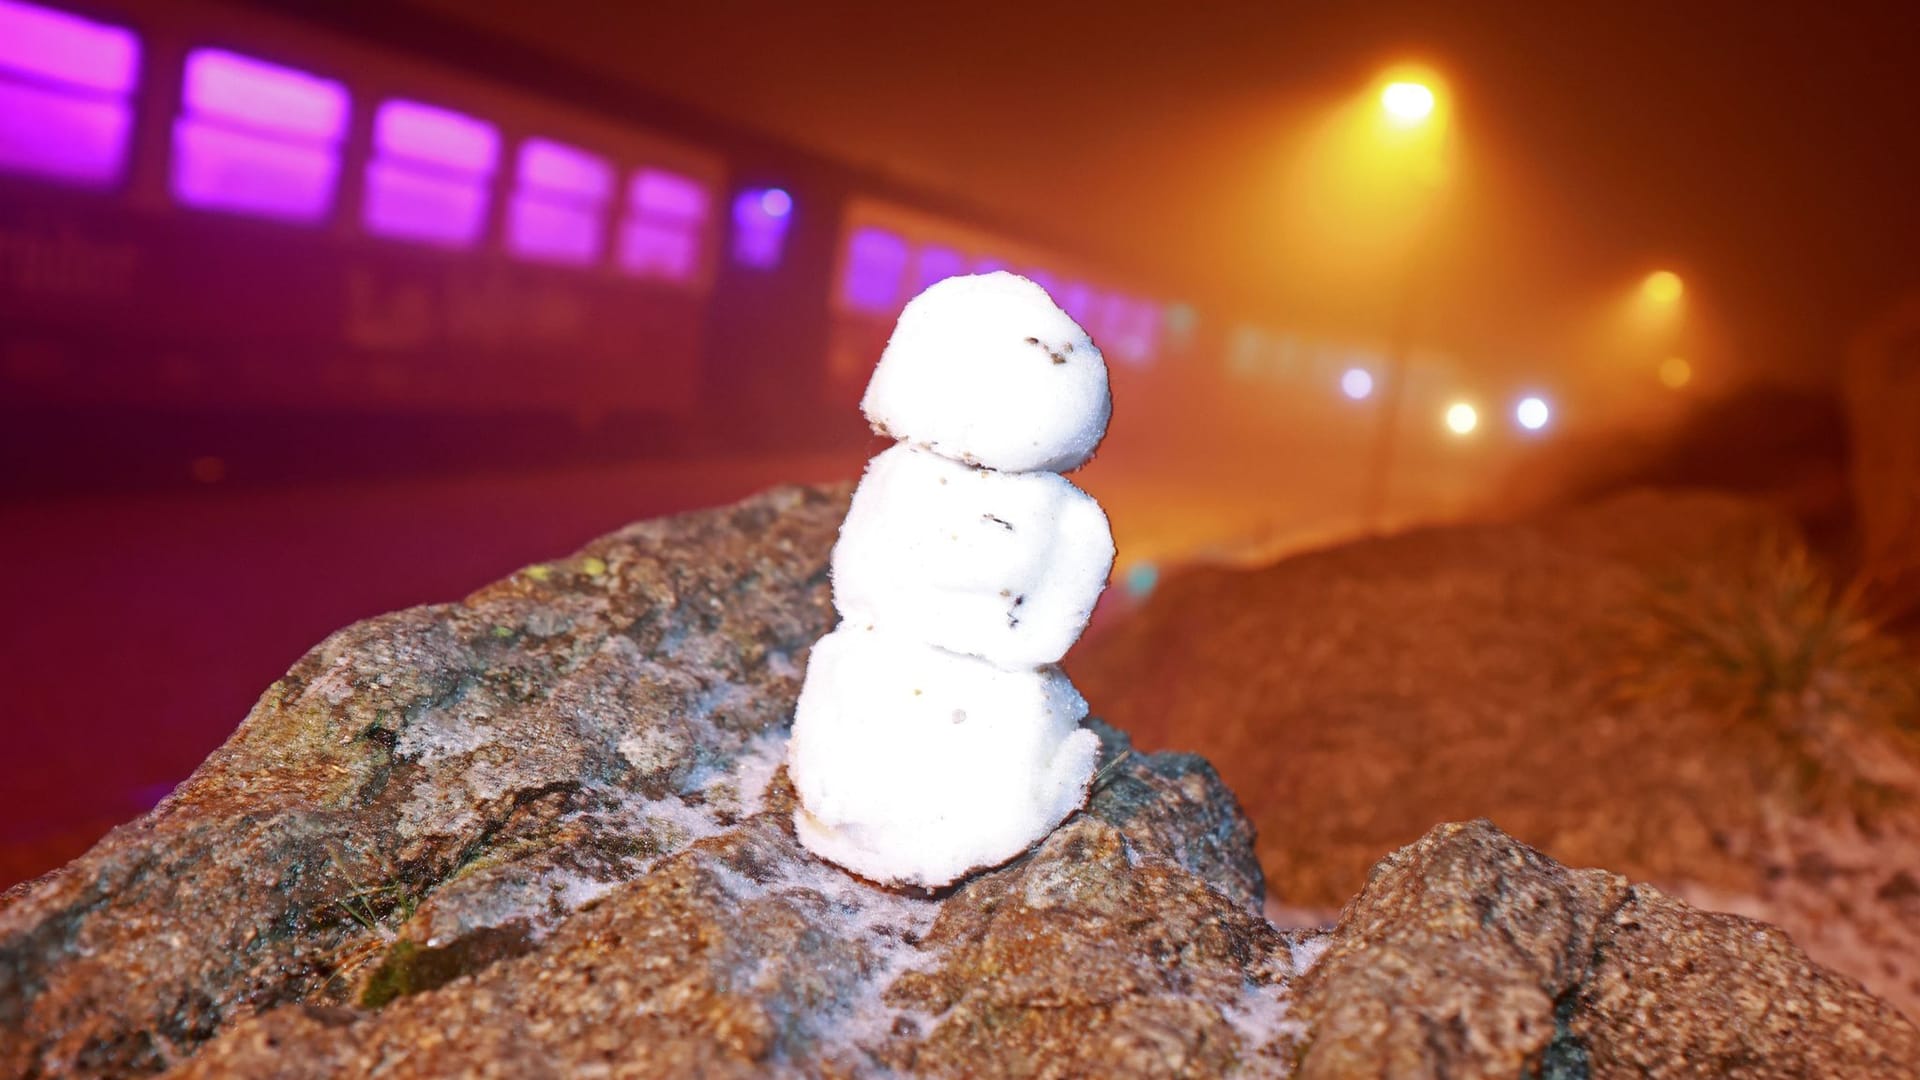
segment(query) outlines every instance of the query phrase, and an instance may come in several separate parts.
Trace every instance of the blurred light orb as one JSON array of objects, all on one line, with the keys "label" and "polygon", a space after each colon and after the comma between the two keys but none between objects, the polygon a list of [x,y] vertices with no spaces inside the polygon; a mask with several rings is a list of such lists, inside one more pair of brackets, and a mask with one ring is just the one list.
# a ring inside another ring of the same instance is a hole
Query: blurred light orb
[{"label": "blurred light orb", "polygon": [[1642,284],[1642,292],[1649,300],[1662,305],[1676,303],[1684,293],[1684,285],[1681,278],[1674,272],[1666,270],[1657,270],[1647,275]]},{"label": "blurred light orb", "polygon": [[1464,402],[1456,402],[1449,407],[1445,414],[1445,422],[1448,429],[1457,435],[1464,436],[1471,433],[1478,425],[1478,412],[1471,404]]},{"label": "blurred light orb", "polygon": [[1661,382],[1670,389],[1680,389],[1689,383],[1693,374],[1691,364],[1684,358],[1677,356],[1667,358],[1661,363],[1658,370],[1658,376]]},{"label": "blurred light orb", "polygon": [[1125,586],[1130,599],[1143,599],[1151,593],[1157,585],[1160,575],[1156,564],[1149,561],[1140,561],[1129,568],[1125,575]]},{"label": "blurred light orb", "polygon": [[1526,430],[1537,431],[1545,427],[1550,419],[1550,408],[1544,400],[1537,396],[1529,396],[1522,399],[1518,404],[1515,411],[1516,420]]},{"label": "blurred light orb", "polygon": [[761,193],[760,200],[761,210],[771,218],[784,218],[791,212],[793,204],[791,196],[781,188],[770,188]]},{"label": "blurred light orb", "polygon": [[1374,379],[1365,368],[1354,367],[1346,370],[1341,377],[1340,386],[1343,393],[1352,400],[1363,400],[1370,396],[1374,388]]},{"label": "blurred light orb", "polygon": [[1390,119],[1403,126],[1413,126],[1425,121],[1434,111],[1436,100],[1433,90],[1423,83],[1412,81],[1395,81],[1389,83],[1382,89],[1380,97],[1381,105]]}]

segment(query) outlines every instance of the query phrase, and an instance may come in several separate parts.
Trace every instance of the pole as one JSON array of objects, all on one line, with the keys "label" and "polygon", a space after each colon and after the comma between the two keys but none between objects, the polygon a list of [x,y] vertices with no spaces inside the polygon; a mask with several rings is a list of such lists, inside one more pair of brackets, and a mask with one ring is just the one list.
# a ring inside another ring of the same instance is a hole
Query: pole
[{"label": "pole", "polygon": [[1362,527],[1375,534],[1383,530],[1398,434],[1403,422],[1404,403],[1415,314],[1421,288],[1424,283],[1432,198],[1428,198],[1419,215],[1401,272],[1388,349],[1387,373],[1380,397],[1379,423],[1369,457],[1362,507]]}]

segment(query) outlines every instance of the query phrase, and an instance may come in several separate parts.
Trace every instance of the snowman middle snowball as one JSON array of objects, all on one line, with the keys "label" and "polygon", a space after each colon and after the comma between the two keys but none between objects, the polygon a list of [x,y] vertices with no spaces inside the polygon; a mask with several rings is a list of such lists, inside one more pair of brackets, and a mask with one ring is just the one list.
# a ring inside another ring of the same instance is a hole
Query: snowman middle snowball
[{"label": "snowman middle snowball", "polygon": [[874,428],[901,441],[869,462],[832,555],[834,601],[843,621],[814,646],[796,711],[787,761],[801,804],[795,812],[796,835],[813,852],[873,880],[936,888],[1020,854],[1084,803],[1099,747],[1094,733],[1078,727],[1088,707],[1055,663],[1079,637],[1112,569],[1114,550],[1108,521],[1096,502],[1054,471],[1084,464],[1103,435],[1111,408],[1104,359],[1091,340],[1034,282],[1005,272],[945,279],[907,304],[861,405]]}]

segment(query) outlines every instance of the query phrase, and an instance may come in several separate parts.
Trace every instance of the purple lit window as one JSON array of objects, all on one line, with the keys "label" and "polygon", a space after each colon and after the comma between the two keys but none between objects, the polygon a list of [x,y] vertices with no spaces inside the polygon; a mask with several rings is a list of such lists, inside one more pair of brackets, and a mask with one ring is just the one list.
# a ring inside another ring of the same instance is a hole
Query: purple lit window
[{"label": "purple lit window", "polygon": [[584,265],[596,261],[602,253],[607,206],[613,193],[614,171],[607,161],[584,150],[534,137],[523,143],[518,156],[516,188],[508,212],[508,250],[535,260]]},{"label": "purple lit window", "polygon": [[364,219],[370,233],[458,248],[472,248],[485,230],[491,178],[497,168],[500,146],[499,134],[492,125],[464,114],[405,100],[388,100],[376,112],[373,135],[374,158],[368,167]]},{"label": "purple lit window", "polygon": [[1106,299],[1100,318],[1100,342],[1105,353],[1128,365],[1141,366],[1151,362],[1158,332],[1159,308],[1152,303],[1134,300],[1114,293]]},{"label": "purple lit window", "polygon": [[1056,276],[1035,267],[1018,271],[1018,273],[1039,285],[1048,292],[1050,296],[1058,293]]},{"label": "purple lit window", "polygon": [[1071,282],[1062,286],[1055,298],[1060,307],[1085,329],[1093,334],[1096,330],[1092,320],[1097,311],[1101,296],[1084,283]]},{"label": "purple lit window", "polygon": [[937,282],[966,272],[965,258],[957,252],[940,247],[925,247],[918,252],[913,271],[913,290],[915,295]]},{"label": "purple lit window", "polygon": [[903,238],[885,230],[869,226],[855,230],[849,241],[845,274],[842,283],[842,298],[849,308],[876,314],[892,314],[899,305],[901,282],[909,260],[908,246]]},{"label": "purple lit window", "polygon": [[172,188],[177,199],[191,206],[310,224],[325,218],[332,208],[340,171],[340,144],[348,124],[349,96],[341,83],[217,49],[192,50],[186,61],[182,113],[174,125]]},{"label": "purple lit window", "polygon": [[679,283],[689,283],[697,277],[701,264],[702,240],[709,213],[708,189],[694,179],[662,169],[648,167],[635,171],[628,186],[627,211],[621,226],[618,263],[623,271],[639,276],[657,278]]},{"label": "purple lit window", "polygon": [[732,244],[733,260],[743,265],[760,269],[772,269],[780,263],[793,210],[793,200],[787,192],[779,188],[751,188],[741,191],[735,198],[732,209],[734,230]]},{"label": "purple lit window", "polygon": [[0,172],[25,173],[88,186],[106,186],[117,182],[125,171],[132,117],[129,98],[139,79],[140,45],[133,32],[14,0],[0,0]]}]

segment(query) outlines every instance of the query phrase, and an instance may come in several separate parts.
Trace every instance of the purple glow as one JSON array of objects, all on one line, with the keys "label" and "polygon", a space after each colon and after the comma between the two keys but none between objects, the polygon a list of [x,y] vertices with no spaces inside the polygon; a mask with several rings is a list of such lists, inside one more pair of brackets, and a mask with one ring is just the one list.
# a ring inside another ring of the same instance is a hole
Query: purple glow
[{"label": "purple glow", "polygon": [[1134,300],[1120,294],[1111,294],[1102,306],[1100,317],[1100,343],[1105,353],[1121,362],[1136,366],[1143,366],[1151,361],[1158,331],[1159,308],[1150,302]]},{"label": "purple glow", "polygon": [[233,132],[195,119],[183,118],[175,122],[172,187],[177,199],[188,205],[298,222],[317,222],[329,212],[339,173],[338,155],[332,146],[305,146]]},{"label": "purple glow", "polygon": [[604,241],[605,207],[613,192],[613,169],[604,159],[583,150],[541,138],[530,138],[521,145],[517,167],[518,186],[508,210],[508,250],[535,260],[576,265],[590,264],[600,257]]},{"label": "purple glow", "polygon": [[461,248],[474,246],[485,230],[489,197],[489,180],[498,163],[500,139],[494,126],[457,112],[403,100],[385,101],[375,116],[374,141],[377,157],[368,167],[364,221],[374,234]]},{"label": "purple glow", "polygon": [[516,194],[509,206],[508,225],[508,247],[513,252],[536,260],[576,265],[590,264],[599,257],[602,245],[602,220],[598,209],[552,203],[527,194]]},{"label": "purple glow", "polygon": [[701,256],[701,239],[708,211],[709,192],[696,180],[663,169],[643,168],[633,173],[628,186],[628,214],[621,227],[618,261],[621,269],[637,276],[661,278],[677,282],[690,282],[698,273]]},{"label": "purple glow", "polygon": [[1093,331],[1091,320],[1096,311],[1101,296],[1084,283],[1071,282],[1064,285],[1055,298],[1060,307],[1085,329]]},{"label": "purple glow", "polygon": [[1036,268],[1031,268],[1017,272],[1021,275],[1041,286],[1051,297],[1057,290],[1057,280],[1054,275]]},{"label": "purple glow", "polygon": [[125,102],[80,99],[52,90],[0,81],[0,172],[27,173],[89,185],[109,185],[121,178],[125,165],[132,119],[130,107]]},{"label": "purple glow", "polygon": [[341,83],[216,49],[202,48],[188,53],[183,90],[184,113],[174,124],[172,188],[177,198],[188,205],[297,222],[318,222],[330,212],[340,170],[338,146],[346,128],[349,100]]},{"label": "purple glow", "polygon": [[377,154],[482,177],[490,176],[497,168],[501,140],[495,126],[461,113],[397,98],[383,103],[376,113],[374,124],[374,144]]},{"label": "purple glow", "polygon": [[991,256],[983,256],[975,261],[969,273],[976,274],[985,274],[1000,271],[1006,271],[1011,269],[1011,265],[1007,262]]},{"label": "purple glow", "polygon": [[336,144],[345,132],[349,105],[348,93],[339,82],[216,49],[202,48],[189,52],[185,70],[184,103],[195,118],[315,143]]},{"label": "purple glow", "polygon": [[700,252],[698,233],[681,224],[631,221],[623,226],[620,240],[619,263],[621,269],[636,276],[657,277],[678,282],[690,281],[698,272]]},{"label": "purple glow", "polygon": [[[779,189],[759,189],[750,188],[741,191],[735,198],[732,210],[734,228],[732,245],[733,259],[743,265],[759,269],[770,269],[777,266],[782,258],[785,240],[793,208],[791,197]],[[780,198],[768,198],[777,191]]]},{"label": "purple glow", "polygon": [[888,231],[873,227],[862,227],[850,237],[842,294],[845,304],[857,310],[881,314],[892,314],[898,303],[902,276],[906,270],[909,256],[908,246],[902,238]]},{"label": "purple glow", "polygon": [[528,194],[536,192],[549,197],[577,202],[604,204],[610,198],[613,188],[613,170],[607,161],[582,149],[536,137],[527,139],[520,148],[517,176],[520,191]]},{"label": "purple glow", "polygon": [[954,250],[936,247],[925,247],[920,250],[915,261],[913,287],[915,295],[938,281],[965,273],[966,264],[963,256]]},{"label": "purple glow", "polygon": [[138,79],[140,45],[131,31],[15,0],[0,0],[0,70],[104,94],[124,96],[133,91]]},{"label": "purple glow", "polygon": [[634,173],[629,184],[629,205],[636,214],[654,220],[673,220],[703,222],[708,213],[708,192],[698,181],[675,173],[653,168],[641,168]]},{"label": "purple glow", "polygon": [[477,243],[485,228],[489,194],[485,183],[409,169],[378,159],[368,167],[364,221],[370,232],[379,235],[430,242],[465,249]]}]

